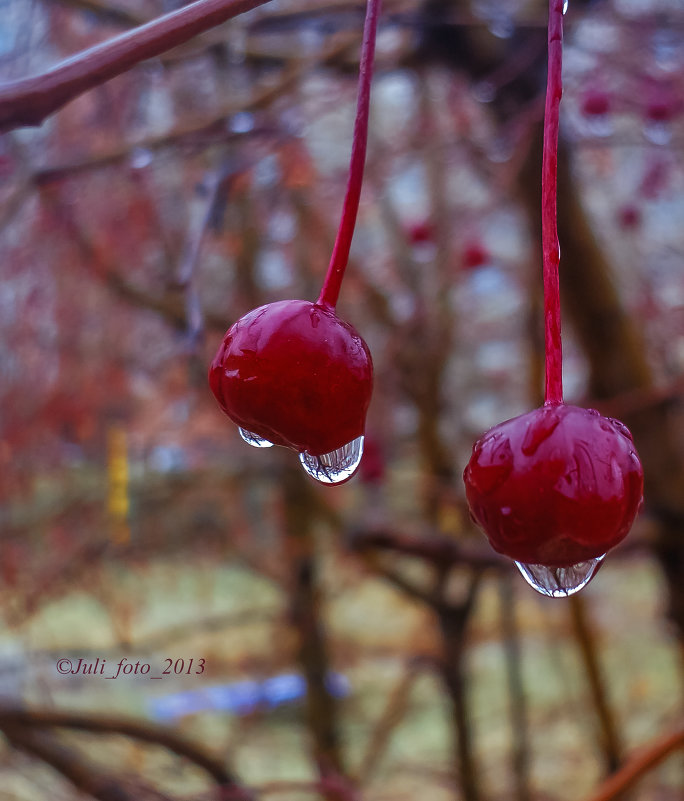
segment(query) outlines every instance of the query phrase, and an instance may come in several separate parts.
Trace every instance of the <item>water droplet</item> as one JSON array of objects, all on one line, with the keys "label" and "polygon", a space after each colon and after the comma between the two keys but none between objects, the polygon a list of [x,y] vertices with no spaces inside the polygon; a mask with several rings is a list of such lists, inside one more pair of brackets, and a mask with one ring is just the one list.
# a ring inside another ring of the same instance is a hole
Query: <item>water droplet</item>
[{"label": "water droplet", "polygon": [[564,15],[567,13],[569,4],[569,0],[564,0],[562,10],[562,14]]},{"label": "water droplet", "polygon": [[129,160],[130,166],[134,169],[142,169],[150,165],[154,156],[151,151],[145,148],[139,147],[134,147],[130,154]]},{"label": "water droplet", "polygon": [[239,433],[243,440],[250,445],[257,448],[268,448],[273,446],[273,443],[241,427],[239,427]]},{"label": "water droplet", "polygon": [[313,456],[305,451],[299,454],[300,461],[306,473],[316,480],[324,484],[338,484],[344,482],[352,476],[358,467],[363,454],[364,437],[360,436],[342,447],[328,453],[317,456]]},{"label": "water droplet", "polygon": [[236,113],[229,118],[228,123],[229,130],[234,133],[247,133],[253,130],[255,126],[255,119],[253,113],[242,111]]},{"label": "water droplet", "polygon": [[527,582],[542,595],[555,598],[568,596],[576,593],[585,587],[593,578],[605,557],[605,554],[599,557],[581,562],[567,567],[550,567],[542,565],[516,562],[516,565]]}]

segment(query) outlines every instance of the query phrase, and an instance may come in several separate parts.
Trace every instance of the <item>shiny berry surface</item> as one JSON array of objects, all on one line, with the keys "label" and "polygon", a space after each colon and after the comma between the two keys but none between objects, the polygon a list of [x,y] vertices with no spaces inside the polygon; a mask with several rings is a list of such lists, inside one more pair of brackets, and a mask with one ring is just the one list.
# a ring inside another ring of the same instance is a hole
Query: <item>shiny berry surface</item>
[{"label": "shiny berry surface", "polygon": [[564,567],[600,557],[622,540],[630,529],[642,502],[643,472],[630,432],[620,421],[604,417],[596,411],[563,404],[550,404],[494,426],[476,442],[464,475],[467,499],[473,518],[484,530],[495,550],[519,562],[550,567]]},{"label": "shiny berry surface", "polygon": [[366,344],[353,327],[342,320],[328,307],[301,300],[287,300],[269,304],[253,310],[238,320],[228,331],[210,367],[209,378],[212,390],[224,412],[241,428],[273,444],[286,446],[315,456],[329,453],[344,446],[363,435],[366,415],[372,392],[372,360]]}]

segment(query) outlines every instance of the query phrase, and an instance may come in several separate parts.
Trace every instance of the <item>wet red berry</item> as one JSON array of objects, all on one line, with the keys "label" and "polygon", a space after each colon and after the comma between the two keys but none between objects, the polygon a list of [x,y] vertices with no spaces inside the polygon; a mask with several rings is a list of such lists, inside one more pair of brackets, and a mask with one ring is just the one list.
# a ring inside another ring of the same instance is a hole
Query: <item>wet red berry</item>
[{"label": "wet red berry", "polygon": [[353,327],[340,319],[328,307],[301,300],[285,300],[265,305],[246,314],[229,329],[210,367],[209,378],[212,390],[224,412],[245,431],[270,443],[286,446],[316,456],[335,451],[363,435],[366,413],[372,392],[372,359],[366,344]]},{"label": "wet red berry", "polygon": [[473,518],[484,530],[495,550],[519,562],[556,568],[566,567],[602,556],[626,536],[641,505],[643,489],[643,472],[630,432],[620,421],[601,416],[598,412],[563,404],[542,407],[493,427],[476,442],[464,475],[467,498]]}]

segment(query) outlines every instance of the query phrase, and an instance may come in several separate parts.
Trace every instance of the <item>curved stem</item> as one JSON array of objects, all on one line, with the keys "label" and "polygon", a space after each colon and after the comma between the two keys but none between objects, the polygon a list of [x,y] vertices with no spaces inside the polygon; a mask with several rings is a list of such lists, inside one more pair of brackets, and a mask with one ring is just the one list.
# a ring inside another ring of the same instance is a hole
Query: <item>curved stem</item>
[{"label": "curved stem", "polygon": [[368,133],[370,98],[370,93],[377,26],[380,8],[380,0],[367,0],[367,6],[361,53],[356,120],[355,120],[348,182],[340,224],[331,259],[317,303],[334,309],[337,303],[341,285],[347,264],[358,211],[365,161]]},{"label": "curved stem", "polygon": [[542,177],[542,229],[546,370],[545,400],[547,404],[561,403],[563,399],[562,380],[562,350],[560,316],[559,272],[560,251],[557,229],[557,163],[560,101],[562,96],[562,72],[563,0],[549,0],[548,45],[548,74],[545,110]]}]

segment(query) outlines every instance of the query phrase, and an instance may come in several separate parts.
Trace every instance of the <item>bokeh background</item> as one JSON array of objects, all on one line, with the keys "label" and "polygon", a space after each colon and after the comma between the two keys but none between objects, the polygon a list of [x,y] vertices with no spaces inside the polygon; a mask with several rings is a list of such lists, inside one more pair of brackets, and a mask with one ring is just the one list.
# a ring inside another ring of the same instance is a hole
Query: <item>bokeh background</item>
[{"label": "bokeh background", "polygon": [[[646,471],[646,504],[631,534],[582,594],[561,601],[538,596],[469,521],[460,477],[474,440],[488,427],[540,404],[543,376],[540,241],[540,150],[546,58],[546,3],[535,0],[385,0],[378,41],[368,161],[360,215],[338,312],[361,332],[373,352],[376,379],[361,470],[347,485],[323,488],[304,475],[293,452],[247,447],[209,393],[206,370],[226,328],[249,309],[275,299],[317,297],[339,221],[351,143],[363,4],[341,0],[273,0],[77,98],[37,128],[20,128],[0,136],[0,793],[1,801],[190,799],[559,801],[617,798],[596,788],[640,750],[681,732],[684,617],[684,8],[680,0],[570,0],[566,25],[559,196],[566,399],[623,419],[632,428]],[[41,73],[62,59],[184,4],[175,0],[0,0],[0,80]],[[678,801],[684,797],[681,754],[631,782],[630,801]],[[149,674],[112,676],[120,659],[151,666]],[[61,676],[60,659],[94,668]]]}]

